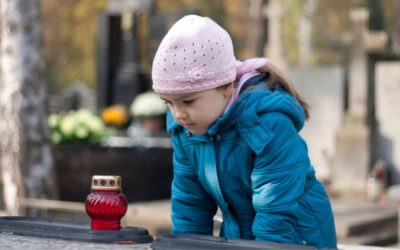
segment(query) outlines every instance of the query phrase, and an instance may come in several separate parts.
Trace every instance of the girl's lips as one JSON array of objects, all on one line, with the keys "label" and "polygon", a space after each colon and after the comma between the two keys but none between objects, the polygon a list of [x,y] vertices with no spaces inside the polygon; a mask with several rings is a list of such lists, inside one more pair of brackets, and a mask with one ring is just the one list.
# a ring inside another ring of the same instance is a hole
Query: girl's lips
[{"label": "girl's lips", "polygon": [[194,123],[180,123],[184,126],[190,126],[194,125]]}]

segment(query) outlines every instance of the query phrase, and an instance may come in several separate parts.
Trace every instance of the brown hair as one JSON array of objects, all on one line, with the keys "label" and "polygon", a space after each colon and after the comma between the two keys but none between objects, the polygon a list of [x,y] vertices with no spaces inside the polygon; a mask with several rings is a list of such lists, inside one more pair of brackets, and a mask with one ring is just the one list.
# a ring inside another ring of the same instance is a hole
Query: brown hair
[{"label": "brown hair", "polygon": [[296,98],[303,107],[305,111],[307,121],[310,117],[310,107],[309,103],[304,99],[294,87],[290,80],[274,65],[269,62],[266,63],[268,64],[266,64],[257,70],[257,71],[261,72],[265,72],[269,74],[269,76],[267,80],[269,84],[268,83],[268,88],[271,89],[275,88],[278,85],[284,89],[286,91]]}]

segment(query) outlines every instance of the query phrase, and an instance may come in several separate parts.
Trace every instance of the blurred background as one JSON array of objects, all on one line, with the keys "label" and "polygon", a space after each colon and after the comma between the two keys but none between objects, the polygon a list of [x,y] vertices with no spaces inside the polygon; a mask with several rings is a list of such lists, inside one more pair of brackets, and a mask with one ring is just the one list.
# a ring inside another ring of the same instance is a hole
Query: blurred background
[{"label": "blurred background", "polygon": [[93,175],[121,175],[123,190],[130,204],[124,223],[147,227],[154,233],[170,230],[169,197],[172,175],[172,147],[164,126],[166,106],[151,90],[151,63],[159,43],[173,23],[185,15],[192,13],[212,18],[231,33],[237,58],[267,57],[287,74],[299,91],[311,104],[311,118],[301,133],[308,143],[311,160],[319,177],[327,189],[334,205],[339,242],[343,243],[388,246],[398,244],[398,213],[400,168],[400,0],[339,0],[333,1],[311,0],[202,0],[37,0],[27,3],[21,0],[1,0],[1,17],[0,130],[1,209],[4,214],[30,215],[87,221],[83,204],[90,190],[90,180]]}]

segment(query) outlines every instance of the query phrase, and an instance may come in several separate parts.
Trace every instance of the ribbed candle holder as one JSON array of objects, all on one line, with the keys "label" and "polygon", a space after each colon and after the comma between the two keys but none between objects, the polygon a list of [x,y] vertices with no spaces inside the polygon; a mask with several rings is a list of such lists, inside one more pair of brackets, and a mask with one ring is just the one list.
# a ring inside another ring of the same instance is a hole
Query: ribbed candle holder
[{"label": "ribbed candle holder", "polygon": [[121,218],[126,214],[128,205],[125,196],[121,192],[121,176],[116,176],[96,175],[92,177],[91,188],[91,193],[87,197],[85,203],[86,212],[91,219],[91,230],[111,230],[115,231],[121,229]]}]

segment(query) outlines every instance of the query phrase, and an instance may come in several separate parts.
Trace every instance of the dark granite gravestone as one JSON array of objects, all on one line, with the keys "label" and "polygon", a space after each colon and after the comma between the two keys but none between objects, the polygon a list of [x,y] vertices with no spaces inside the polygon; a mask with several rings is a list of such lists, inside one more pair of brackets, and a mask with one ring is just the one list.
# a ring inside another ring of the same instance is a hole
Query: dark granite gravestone
[{"label": "dark granite gravestone", "polygon": [[86,197],[90,192],[91,179],[93,175],[118,175],[122,177],[122,192],[126,197],[128,202],[147,201],[161,199],[168,199],[170,196],[170,188],[172,180],[172,147],[160,147],[154,146],[148,147],[140,146],[118,147],[106,147],[97,145],[75,144],[62,144],[54,147],[54,154],[57,180],[59,191],[60,200],[67,201],[76,201],[80,202],[85,201]]},{"label": "dark granite gravestone", "polygon": [[97,95],[98,103],[97,101],[98,109],[100,110],[112,104],[113,102],[112,98],[114,89],[112,87],[112,82],[116,75],[118,65],[121,59],[122,42],[121,15],[114,13],[103,13],[99,15],[98,24],[98,34],[97,57]]},{"label": "dark granite gravestone", "polygon": [[122,37],[123,35],[123,43],[122,60],[118,68],[116,76],[112,83],[114,91],[113,98],[113,103],[123,104],[124,106],[128,108],[137,94],[144,92],[148,89],[148,81],[145,73],[139,63],[137,50],[139,41],[138,34],[139,19],[137,13],[129,12],[123,14],[122,22],[123,30]]},{"label": "dark granite gravestone", "polygon": [[148,42],[150,64],[154,57],[158,47],[162,39],[166,34],[171,26],[178,20],[184,16],[190,14],[200,14],[196,11],[190,10],[182,10],[180,11],[173,11],[167,12],[165,11],[161,12],[157,12],[151,15],[149,19],[149,44]]},{"label": "dark granite gravestone", "polygon": [[131,25],[122,30],[122,18],[121,14],[115,13],[102,13],[99,18],[98,56],[97,61],[98,68],[97,73],[98,80],[97,84],[98,104],[98,109],[100,110],[108,106],[115,104],[122,104],[128,107],[136,95],[148,89],[148,78],[145,73],[140,67],[137,52],[138,35],[137,31],[138,23],[137,15],[133,14],[129,16]]},{"label": "dark granite gravestone", "polygon": [[178,234],[174,235],[168,234],[163,235],[158,235],[152,244],[152,250],[198,250],[202,249],[227,250],[239,249],[258,250],[262,249],[265,250],[278,250],[282,249],[291,250],[309,250],[316,249],[315,247],[304,245],[285,244],[270,242],[266,242],[251,240],[247,240],[237,239],[227,240],[221,237],[216,237],[204,235],[188,234]]},{"label": "dark granite gravestone", "polygon": [[4,216],[6,217],[0,217],[0,231],[1,233],[44,238],[49,239],[60,239],[74,241],[97,243],[124,244],[139,244],[150,243],[153,239],[146,229],[135,227],[126,227],[119,230],[112,231],[110,230],[91,230],[90,225],[71,221],[61,221],[45,219],[34,217]]}]

